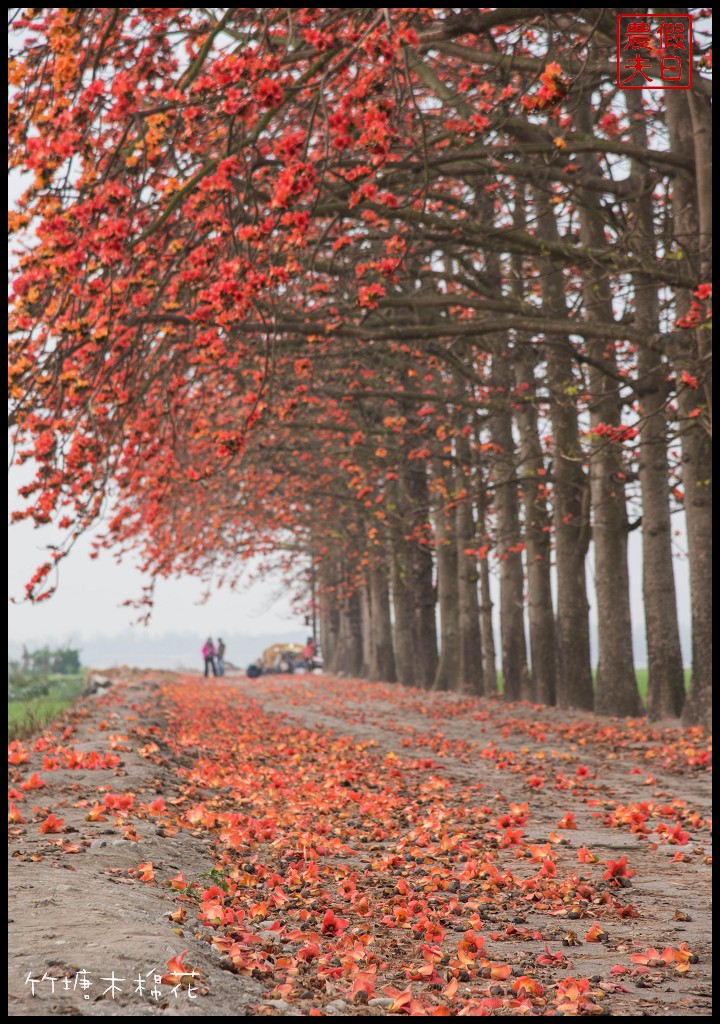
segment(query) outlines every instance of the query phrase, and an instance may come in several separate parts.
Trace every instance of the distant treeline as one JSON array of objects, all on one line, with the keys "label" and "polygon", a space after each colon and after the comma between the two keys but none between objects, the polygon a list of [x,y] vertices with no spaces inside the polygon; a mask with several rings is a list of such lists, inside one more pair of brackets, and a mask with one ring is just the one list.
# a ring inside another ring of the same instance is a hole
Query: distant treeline
[{"label": "distant treeline", "polygon": [[17,661],[8,660],[9,671],[17,671],[23,674],[40,675],[48,673],[65,674],[75,674],[81,670],[80,649],[69,646],[54,648],[44,646],[32,651],[23,646],[21,658]]}]

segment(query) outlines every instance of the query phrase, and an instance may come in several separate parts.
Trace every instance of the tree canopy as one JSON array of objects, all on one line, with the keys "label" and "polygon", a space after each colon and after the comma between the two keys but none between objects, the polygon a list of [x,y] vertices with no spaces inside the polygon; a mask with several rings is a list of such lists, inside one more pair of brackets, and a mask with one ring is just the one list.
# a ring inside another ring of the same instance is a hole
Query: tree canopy
[{"label": "tree canopy", "polygon": [[[616,9],[37,9],[17,16],[17,50],[10,62],[9,164],[31,180],[9,221],[18,242],[10,315],[11,423],[18,461],[38,466],[19,518],[58,523],[67,536],[27,586],[34,601],[51,594],[53,566],[91,524],[105,522],[101,545],[140,552],[148,578],[193,572],[231,581],[248,558],[283,568],[293,586],[317,599],[326,664],[351,674],[478,692],[496,690],[489,561],[500,575],[500,657],[505,695],[633,715],[641,710],[633,668],[627,552],[628,530],[641,528],[651,715],[679,715],[685,697],[672,559],[672,513],[685,508],[692,592],[693,690],[685,714],[704,723],[710,708],[710,122],[706,10],[696,9],[692,89],[624,91],[615,79]],[[585,560],[592,542],[599,627],[599,676],[591,680]]]}]

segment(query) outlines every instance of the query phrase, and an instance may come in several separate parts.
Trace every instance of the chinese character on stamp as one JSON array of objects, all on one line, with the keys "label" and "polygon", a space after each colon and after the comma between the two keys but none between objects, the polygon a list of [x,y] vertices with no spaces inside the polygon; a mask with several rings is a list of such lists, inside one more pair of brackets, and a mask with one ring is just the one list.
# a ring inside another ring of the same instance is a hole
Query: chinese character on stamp
[{"label": "chinese character on stamp", "polygon": [[617,47],[616,58],[617,86],[622,89],[689,89],[692,85],[692,22],[689,14],[669,14],[617,15]]}]

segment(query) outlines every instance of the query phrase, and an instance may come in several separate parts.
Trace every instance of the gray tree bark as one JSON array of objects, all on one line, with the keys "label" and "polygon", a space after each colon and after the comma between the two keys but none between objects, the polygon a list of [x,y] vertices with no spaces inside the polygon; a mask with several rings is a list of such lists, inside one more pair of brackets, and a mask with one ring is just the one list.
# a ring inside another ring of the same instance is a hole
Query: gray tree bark
[{"label": "gray tree bark", "polygon": [[[585,564],[589,541],[589,487],[584,469],[579,434],[577,406],[577,383],[574,372],[573,355],[569,338],[545,338],[553,445],[553,461],[550,479],[553,489],[552,511],[557,583],[556,641],[557,655],[557,702],[560,706],[592,709],[594,701],[590,656],[589,609],[587,597]],[[544,307],[551,316],[569,318],[562,269],[549,258],[543,257],[538,260]],[[538,214],[538,230],[541,237],[551,243],[560,240],[555,216],[546,193],[538,191],[535,197]]]},{"label": "gray tree bark", "polygon": [[394,656],[387,568],[383,565],[377,565],[369,570],[369,594],[371,641],[370,650],[369,679],[390,682],[396,682],[395,656]]},{"label": "gray tree bark", "polygon": [[[484,685],[485,693],[489,695],[498,693],[497,660],[493,621],[493,604],[491,591],[489,558],[490,540],[486,527],[486,511],[487,503],[485,471],[481,465],[476,464],[476,473],[478,481],[476,511],[477,519],[477,535],[479,539],[480,614]],[[475,442],[475,462],[479,464],[479,442]]]},{"label": "gray tree bark", "polygon": [[[587,320],[607,327],[607,338],[593,338],[586,343],[590,359],[588,374],[590,389],[589,405],[591,434],[590,479],[594,552],[599,656],[595,696],[595,710],[605,715],[639,715],[642,709],[634,670],[627,556],[628,523],[624,482],[625,476],[622,446],[606,432],[622,425],[622,406],[619,394],[615,342],[619,329],[614,326],[611,292],[607,275],[601,272],[585,273],[582,281]],[[579,211],[581,243],[589,249],[606,246],[604,226],[595,195],[586,194],[581,200]],[[591,97],[585,93],[580,99],[576,113],[577,128],[587,136],[592,136]],[[586,174],[598,171],[594,154],[581,154],[578,159]]]},{"label": "gray tree bark", "polygon": [[458,666],[459,682],[458,689],[462,692],[472,694],[482,694],[484,690],[483,655],[480,626],[480,612],[478,596],[478,564],[476,555],[466,553],[477,547],[477,543],[471,494],[468,486],[471,475],[471,450],[467,439],[461,432],[455,442],[458,461],[458,485],[456,497],[455,525],[458,577],[458,606],[459,652]]},{"label": "gray tree bark", "polygon": [[451,504],[454,491],[454,481],[451,463],[437,458],[433,463],[435,499],[437,506],[434,514],[435,524],[435,552],[437,572],[437,589],[440,618],[440,654],[433,684],[434,690],[453,690],[459,687],[459,660],[460,650],[457,540],[454,531],[454,512]]},{"label": "gray tree bark", "polygon": [[336,656],[333,671],[343,674],[351,678],[359,678],[361,674],[363,665],[363,643],[361,597],[359,588],[354,588],[340,601],[339,616],[339,625]]},{"label": "gray tree bark", "polygon": [[504,697],[509,700],[532,699],[533,695],[527,661],[524,621],[524,589],[518,491],[515,451],[512,429],[512,417],[507,399],[512,383],[507,350],[500,349],[493,356],[492,380],[496,393],[490,418],[492,440],[496,448],[491,476],[495,491],[495,506],[497,522],[497,547],[500,569],[500,616],[501,660]]},{"label": "gray tree bark", "polygon": [[[640,421],[639,475],[642,497],[643,596],[648,659],[648,714],[653,719],[680,716],[685,699],[684,676],[678,624],[676,592],[672,556],[672,528],[669,503],[669,474],[666,407],[669,393],[667,379],[669,366],[662,358],[658,345],[650,340],[659,337],[659,313],[657,284],[647,275],[638,270],[633,276],[636,322],[647,331],[648,343],[639,347],[636,391]],[[644,165],[633,159],[631,177],[636,198],[632,204],[632,234],[630,240],[639,261],[655,262],[657,246],[651,184]],[[639,94],[628,90],[626,97],[632,142],[638,147],[648,149],[643,105]]]},{"label": "gray tree bark", "polygon": [[535,698],[538,702],[549,705],[556,704],[557,684],[557,655],[550,571],[551,546],[550,541],[550,517],[547,505],[547,489],[545,468],[538,430],[538,421],[533,368],[534,358],[529,346],[521,346],[515,363],[517,383],[522,386],[515,415],[520,435],[520,456],[519,465],[524,513],[531,671]]},{"label": "gray tree bark", "polygon": [[[682,470],[688,543],[692,631],[692,681],[683,716],[685,722],[711,728],[712,699],[712,456],[709,429],[712,407],[712,382],[710,370],[710,332],[703,323],[701,328],[678,330],[671,340],[672,359],[678,381],[678,404],[681,428]],[[695,176],[681,171],[674,178],[674,201],[675,239],[685,273],[701,283],[710,281],[711,199],[712,192],[709,117],[703,98],[674,90],[667,93],[666,116],[672,151],[695,154]],[[686,289],[677,288],[676,293],[677,316],[683,318],[691,308],[692,296]],[[682,385],[683,372],[697,382],[697,388]]]}]

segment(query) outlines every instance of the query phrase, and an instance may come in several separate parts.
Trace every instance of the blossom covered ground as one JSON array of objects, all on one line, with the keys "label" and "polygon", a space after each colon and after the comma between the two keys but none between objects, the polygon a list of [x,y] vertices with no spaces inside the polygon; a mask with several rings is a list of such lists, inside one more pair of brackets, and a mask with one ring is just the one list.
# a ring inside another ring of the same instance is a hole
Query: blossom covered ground
[{"label": "blossom covered ground", "polygon": [[52,731],[9,748],[10,1015],[537,1015],[710,1015],[711,744],[700,731],[628,721],[324,676],[233,678],[209,682],[198,677],[124,670],[106,693],[88,697]]}]

